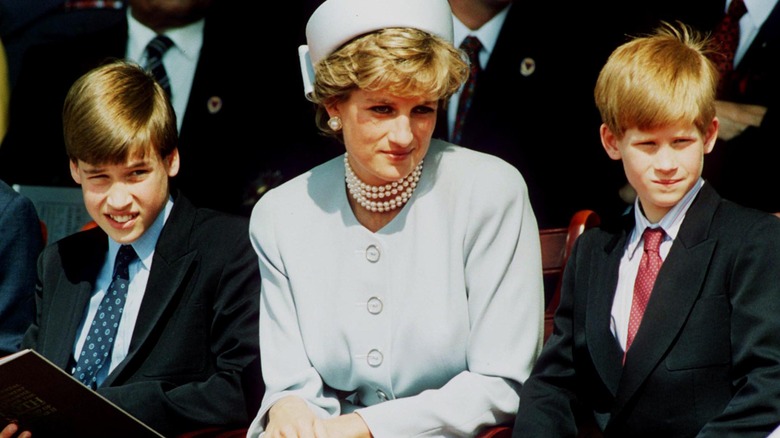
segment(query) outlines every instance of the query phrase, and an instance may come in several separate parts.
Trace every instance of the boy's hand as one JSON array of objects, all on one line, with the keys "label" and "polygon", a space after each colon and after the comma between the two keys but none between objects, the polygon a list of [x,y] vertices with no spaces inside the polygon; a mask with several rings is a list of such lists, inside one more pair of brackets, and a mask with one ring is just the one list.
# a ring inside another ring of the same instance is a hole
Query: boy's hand
[{"label": "boy's hand", "polygon": [[768,108],[757,105],[742,104],[724,101],[715,101],[716,113],[720,123],[718,135],[719,139],[727,141],[739,135],[749,127],[759,127]]},{"label": "boy's hand", "polygon": [[[0,438],[11,438],[15,436],[19,429],[17,424],[11,423],[6,426],[0,433]],[[17,438],[31,438],[32,434],[28,431],[24,431],[19,434]]]}]

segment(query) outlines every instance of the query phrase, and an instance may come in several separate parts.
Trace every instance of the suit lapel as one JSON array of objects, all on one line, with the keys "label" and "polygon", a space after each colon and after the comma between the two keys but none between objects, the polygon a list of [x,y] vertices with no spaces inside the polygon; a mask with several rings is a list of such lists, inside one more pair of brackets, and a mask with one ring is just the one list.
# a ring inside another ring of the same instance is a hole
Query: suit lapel
[{"label": "suit lapel", "polygon": [[127,357],[107,378],[104,385],[109,386],[120,376],[125,368],[135,361],[136,356],[159,323],[167,323],[169,316],[175,309],[169,308],[179,302],[174,299],[182,293],[182,285],[186,282],[190,268],[197,256],[197,252],[189,248],[186,244],[192,231],[196,210],[188,200],[181,196],[177,196],[172,210],[161,233],[156,246],[148,281],[133,333]]},{"label": "suit lapel", "polygon": [[50,308],[58,310],[48,313],[46,324],[48,334],[43,340],[43,344],[38,347],[53,363],[65,370],[73,355],[73,349],[84,314],[95,285],[95,281],[104,262],[107,250],[107,236],[98,228],[83,233],[83,239],[71,239],[59,246],[64,274],[59,276]]},{"label": "suit lapel", "polygon": [[[753,41],[740,62],[740,66],[751,65],[753,58],[760,59],[767,59],[760,53],[767,50],[775,50],[772,46],[777,44],[780,34],[780,2],[772,10]],[[738,65],[737,69],[740,70]]]},{"label": "suit lapel", "polygon": [[660,270],[641,325],[632,346],[627,355],[615,409],[616,413],[628,401],[653,370],[663,359],[665,354],[682,329],[695,302],[699,295],[706,277],[707,269],[715,249],[717,240],[708,237],[710,226],[720,198],[709,185],[705,184],[690,208],[669,253]]},{"label": "suit lapel", "polygon": [[593,262],[592,266],[602,267],[592,272],[591,283],[586,286],[588,291],[586,318],[586,330],[587,344],[594,362],[595,367],[605,385],[609,388],[613,395],[617,393],[618,385],[622,370],[621,362],[622,350],[611,332],[611,310],[617,283],[619,267],[628,234],[624,231],[612,239],[605,247],[598,247],[590,254]]}]

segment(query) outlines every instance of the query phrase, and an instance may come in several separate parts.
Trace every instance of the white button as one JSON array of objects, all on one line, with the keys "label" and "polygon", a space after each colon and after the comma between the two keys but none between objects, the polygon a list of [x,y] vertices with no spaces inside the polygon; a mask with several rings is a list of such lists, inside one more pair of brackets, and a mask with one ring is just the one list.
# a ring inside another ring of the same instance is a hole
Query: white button
[{"label": "white button", "polygon": [[381,300],[376,297],[372,297],[368,300],[367,305],[367,309],[369,313],[374,314],[379,314],[383,309],[383,304]]},{"label": "white button", "polygon": [[374,349],[370,351],[369,352],[367,356],[367,362],[370,366],[374,367],[378,367],[383,361],[383,356],[381,352],[378,350]]},{"label": "white button", "polygon": [[380,401],[386,401],[388,400],[388,396],[380,389],[379,388],[376,392],[377,396],[378,397]]},{"label": "white button", "polygon": [[367,260],[373,263],[377,262],[380,258],[380,252],[378,248],[374,245],[370,245],[366,250],[366,256]]}]

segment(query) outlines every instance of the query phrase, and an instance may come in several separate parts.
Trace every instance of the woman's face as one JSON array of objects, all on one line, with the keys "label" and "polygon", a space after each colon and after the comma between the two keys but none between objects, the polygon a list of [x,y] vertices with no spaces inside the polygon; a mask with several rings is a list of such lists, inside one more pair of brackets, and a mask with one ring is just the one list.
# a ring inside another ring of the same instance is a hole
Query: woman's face
[{"label": "woman's face", "polygon": [[328,112],[331,117],[340,116],[343,126],[343,137],[351,166],[356,175],[365,183],[373,185],[380,185],[395,181],[410,174],[424,157],[428,149],[433,131],[435,126],[438,102],[424,97],[401,97],[380,91],[368,91],[357,89],[351,93],[348,99],[328,107]]}]

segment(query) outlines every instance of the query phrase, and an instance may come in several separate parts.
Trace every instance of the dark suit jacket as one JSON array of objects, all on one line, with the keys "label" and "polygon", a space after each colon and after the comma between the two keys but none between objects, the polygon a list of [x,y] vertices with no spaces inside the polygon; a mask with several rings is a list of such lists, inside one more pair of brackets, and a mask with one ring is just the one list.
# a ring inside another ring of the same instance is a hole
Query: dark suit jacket
[{"label": "dark suit jacket", "polygon": [[35,208],[30,200],[16,192],[4,182],[0,181],[0,229],[2,233],[0,240],[0,357],[18,350],[23,334],[34,319],[35,263],[43,245],[41,229]]},{"label": "dark suit jacket", "polygon": [[[561,14],[557,3],[514,1],[507,15],[488,63],[478,77],[473,99],[463,130],[462,146],[496,155],[518,168],[527,183],[531,202],[540,227],[566,226],[575,211],[585,208],[596,210],[602,217],[610,217],[625,207],[618,197],[618,190],[625,181],[620,165],[611,161],[601,147],[599,136],[600,118],[592,95],[598,71],[608,55],[602,46],[599,25],[585,27],[586,20],[573,20],[582,16],[578,11],[581,5],[565,6],[571,13]],[[446,110],[440,110],[434,137],[447,139]],[[533,72],[524,75],[523,63],[534,63]],[[555,17],[555,28],[551,30],[549,17]]]},{"label": "dark suit jacket", "polygon": [[[246,427],[257,411],[264,387],[260,376],[258,312],[260,287],[258,263],[248,237],[248,224],[246,218],[232,218],[217,212],[195,208],[182,196],[178,196],[157,243],[146,290],[126,359],[108,376],[98,392],[163,434],[171,435],[208,426]],[[39,259],[39,282],[36,299],[38,317],[25,336],[24,346],[33,348],[67,371],[72,367],[74,343],[98,273],[106,256],[108,238],[101,229],[95,228],[65,238],[46,248]]]},{"label": "dark suit jacket", "polygon": [[[266,93],[270,89],[258,71],[249,67],[248,57],[258,54],[268,55],[265,59],[274,60],[275,48],[267,50],[259,44],[253,20],[260,15],[254,12],[262,4],[253,2],[236,8],[229,2],[217,1],[206,18],[202,47],[180,133],[179,149],[183,167],[173,183],[186,192],[196,206],[248,215],[257,197],[254,192],[262,183],[274,184],[303,172],[321,161],[319,157],[312,158],[294,141],[297,131],[279,131],[279,124],[292,114],[280,107],[286,100],[302,99],[300,75],[288,78],[274,78],[274,86],[289,94],[273,111],[260,110],[268,107]],[[99,31],[31,48],[24,60],[12,97],[8,135],[0,149],[0,177],[11,183],[66,186],[76,186],[70,178],[62,135],[61,111],[68,89],[78,77],[109,59],[124,57],[127,38],[127,24],[124,18],[117,24]],[[265,137],[273,131],[285,139],[270,144]],[[297,70],[297,61],[291,51],[288,62]],[[313,119],[308,119],[307,126],[313,125]]]},{"label": "dark suit jacket", "polygon": [[587,419],[598,424],[607,437],[764,437],[780,423],[780,322],[780,282],[776,271],[780,256],[780,219],[724,200],[706,183],[690,208],[660,272],[638,333],[622,367],[622,350],[610,331],[610,314],[626,240],[633,223],[615,233],[598,228],[584,233],[576,242],[566,269],[560,305],[555,315],[555,330],[543,350],[530,378],[523,384],[514,437],[554,437],[575,436],[575,420]]}]

